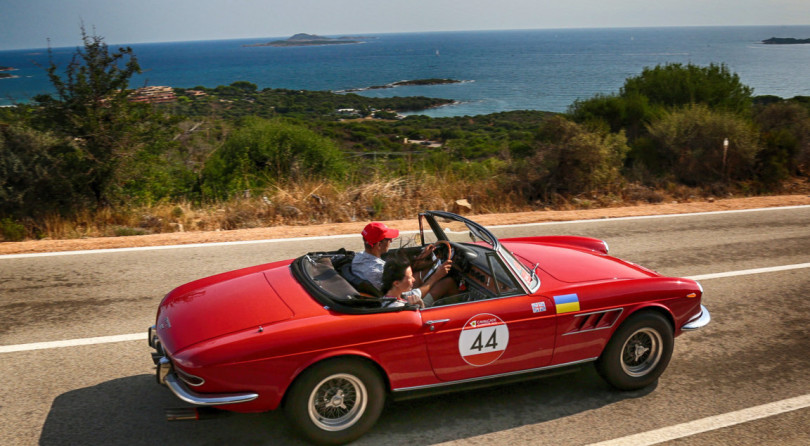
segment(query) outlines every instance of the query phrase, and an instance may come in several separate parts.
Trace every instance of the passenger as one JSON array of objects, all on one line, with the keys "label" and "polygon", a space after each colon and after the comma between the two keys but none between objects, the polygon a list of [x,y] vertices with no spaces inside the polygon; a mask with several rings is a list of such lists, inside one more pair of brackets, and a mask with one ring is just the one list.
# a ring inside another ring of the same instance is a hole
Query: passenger
[{"label": "passenger", "polygon": [[456,285],[451,278],[444,279],[451,269],[452,261],[448,260],[418,288],[413,288],[415,280],[411,266],[406,259],[398,258],[392,258],[385,263],[382,279],[382,289],[384,290],[383,307],[403,306],[407,304],[417,305],[423,308],[434,305],[434,291],[445,293],[447,288]]},{"label": "passenger", "polygon": [[364,251],[356,253],[351,264],[351,269],[353,273],[362,279],[368,281],[377,288],[383,290],[383,269],[385,265],[385,261],[381,258],[389,249],[390,244],[393,239],[399,236],[399,230],[395,229],[389,228],[384,224],[379,222],[373,222],[366,225],[362,232],[365,247]]}]

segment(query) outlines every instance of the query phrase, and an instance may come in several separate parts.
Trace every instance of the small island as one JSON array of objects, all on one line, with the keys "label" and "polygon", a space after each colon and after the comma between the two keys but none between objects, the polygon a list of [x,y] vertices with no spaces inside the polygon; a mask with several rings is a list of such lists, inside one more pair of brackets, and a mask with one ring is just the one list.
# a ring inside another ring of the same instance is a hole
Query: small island
[{"label": "small island", "polygon": [[18,76],[7,73],[11,71],[16,71],[16,69],[12,67],[4,66],[0,66],[0,79],[9,78],[17,78]]},{"label": "small island", "polygon": [[387,89],[402,86],[419,86],[436,85],[462,83],[462,81],[453,79],[435,78],[428,79],[404,80],[382,85],[373,86],[361,88],[357,88],[337,91],[337,93],[345,93],[379,89]]},{"label": "small island", "polygon": [[780,45],[789,44],[810,44],[810,39],[783,38],[771,37],[773,38],[767,39],[762,41],[763,44],[776,44]]},{"label": "small island", "polygon": [[280,40],[263,43],[251,44],[243,45],[247,47],[262,47],[266,46],[277,47],[304,46],[324,45],[345,44],[352,44],[363,43],[363,41],[352,37],[346,37],[332,38],[310,34],[299,33],[285,40]]}]

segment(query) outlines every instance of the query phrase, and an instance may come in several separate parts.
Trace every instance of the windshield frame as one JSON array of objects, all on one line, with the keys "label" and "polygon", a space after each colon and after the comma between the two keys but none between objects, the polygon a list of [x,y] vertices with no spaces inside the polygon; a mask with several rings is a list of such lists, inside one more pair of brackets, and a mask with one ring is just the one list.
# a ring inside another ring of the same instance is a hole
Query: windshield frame
[{"label": "windshield frame", "polygon": [[536,268],[531,269],[522,263],[517,257],[501,244],[498,238],[485,227],[471,220],[456,214],[444,211],[427,211],[419,214],[420,237],[424,246],[426,239],[422,222],[424,218],[437,240],[450,241],[436,218],[441,218],[463,223],[472,235],[487,245],[502,258],[501,259],[515,279],[530,294],[534,293],[541,287],[540,279],[536,272]]}]

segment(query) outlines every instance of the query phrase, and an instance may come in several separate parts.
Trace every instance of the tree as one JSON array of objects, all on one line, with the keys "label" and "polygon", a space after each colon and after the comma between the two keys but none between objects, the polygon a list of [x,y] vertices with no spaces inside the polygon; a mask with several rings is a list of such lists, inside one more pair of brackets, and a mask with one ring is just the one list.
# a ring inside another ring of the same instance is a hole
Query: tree
[{"label": "tree", "polygon": [[619,96],[627,98],[636,95],[644,96],[653,104],[671,107],[679,107],[691,104],[704,104],[710,108],[739,113],[748,113],[752,102],[752,89],[742,84],[737,74],[731,73],[727,66],[711,64],[707,67],[690,64],[671,63],[650,68],[645,68],[639,76],[627,78]]},{"label": "tree", "polygon": [[35,123],[42,129],[72,140],[77,148],[72,165],[70,180],[76,193],[90,197],[96,206],[113,204],[117,197],[116,184],[122,163],[140,148],[155,140],[155,130],[162,125],[162,119],[151,110],[148,105],[131,103],[128,99],[130,92],[128,88],[131,76],[142,71],[131,48],[120,48],[114,53],[110,52],[102,37],[87,34],[83,26],[81,30],[83,47],[77,49],[71,61],[64,70],[63,76],[51,56],[47,74],[56,91],[55,97],[48,95],[40,95],[34,98],[40,109],[40,117]]},{"label": "tree", "polygon": [[618,94],[610,95],[597,95],[589,99],[575,102],[569,109],[569,114],[573,120],[580,123],[598,121],[606,122],[615,133],[623,129],[632,143],[646,136],[646,126],[661,116],[664,110],[683,107],[692,104],[703,104],[710,108],[741,114],[749,114],[752,102],[752,89],[740,82],[738,75],[731,73],[725,65],[711,65],[705,67],[689,64],[672,63],[644,69],[640,75],[628,78]]}]

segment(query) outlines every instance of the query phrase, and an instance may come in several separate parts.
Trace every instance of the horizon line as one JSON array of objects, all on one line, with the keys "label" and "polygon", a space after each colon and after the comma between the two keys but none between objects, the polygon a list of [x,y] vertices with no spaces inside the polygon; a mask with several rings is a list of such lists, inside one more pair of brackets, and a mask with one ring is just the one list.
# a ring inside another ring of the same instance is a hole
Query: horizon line
[{"label": "horizon line", "polygon": [[[432,30],[414,31],[380,32],[333,33],[329,34],[323,33],[309,33],[328,37],[337,36],[367,36],[413,34],[429,34],[452,33],[481,32],[535,31],[565,31],[588,30],[614,30],[696,28],[755,28],[776,27],[793,28],[810,26],[809,24],[789,25],[780,24],[716,25],[677,25],[623,26],[608,26],[592,27],[582,26],[535,28],[503,28],[481,29]],[[262,39],[275,39],[287,37],[298,33],[282,36],[227,37],[223,38],[212,38],[139,41],[129,42],[107,43],[107,45],[120,46],[177,43],[190,43],[224,41],[238,41]],[[69,48],[80,47],[81,43],[72,45],[0,48],[0,52],[9,51],[24,51],[65,49]]]}]

